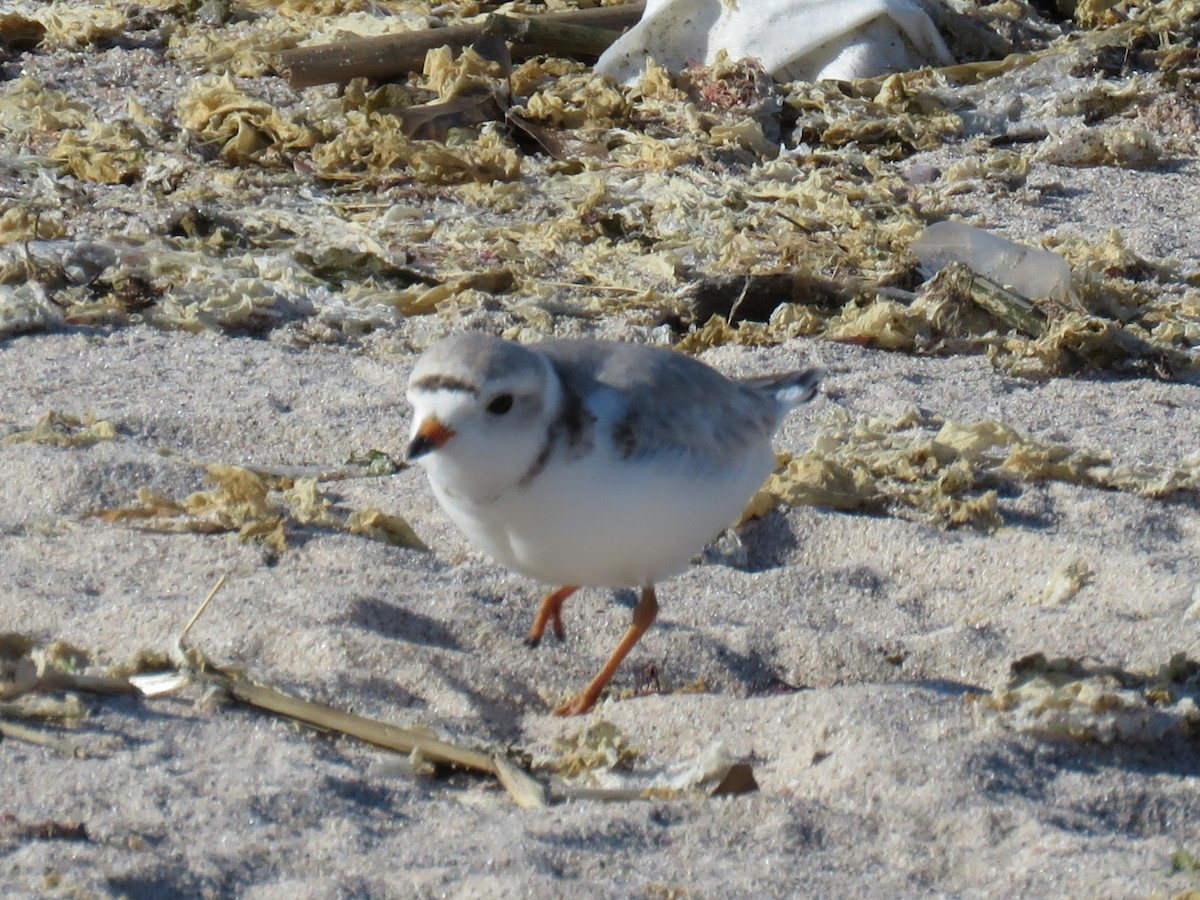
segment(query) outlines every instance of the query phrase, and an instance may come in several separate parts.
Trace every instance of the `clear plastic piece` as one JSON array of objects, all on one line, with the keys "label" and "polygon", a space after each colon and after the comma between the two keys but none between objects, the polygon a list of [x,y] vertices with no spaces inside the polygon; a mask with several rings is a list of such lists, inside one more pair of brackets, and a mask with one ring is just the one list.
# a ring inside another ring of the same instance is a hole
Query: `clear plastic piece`
[{"label": "clear plastic piece", "polygon": [[950,262],[962,262],[974,271],[1028,299],[1065,299],[1070,288],[1070,269],[1066,260],[1055,252],[1026,246],[960,221],[946,221],[930,225],[910,247],[920,262],[922,272],[929,278]]}]

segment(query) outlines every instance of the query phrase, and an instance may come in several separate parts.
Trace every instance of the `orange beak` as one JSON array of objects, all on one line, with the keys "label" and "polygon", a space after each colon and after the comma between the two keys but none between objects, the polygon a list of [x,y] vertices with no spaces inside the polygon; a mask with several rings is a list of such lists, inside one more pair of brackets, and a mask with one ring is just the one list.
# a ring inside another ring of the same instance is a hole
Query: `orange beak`
[{"label": "orange beak", "polygon": [[414,437],[408,446],[406,455],[409,460],[415,460],[441,447],[454,436],[455,432],[433,417],[429,417],[420,424]]}]

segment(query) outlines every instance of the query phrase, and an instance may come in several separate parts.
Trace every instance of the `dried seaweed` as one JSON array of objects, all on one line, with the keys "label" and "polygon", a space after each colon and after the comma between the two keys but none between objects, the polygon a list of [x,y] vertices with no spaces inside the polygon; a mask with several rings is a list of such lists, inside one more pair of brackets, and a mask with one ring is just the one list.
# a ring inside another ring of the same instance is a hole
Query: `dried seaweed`
[{"label": "dried seaweed", "polygon": [[990,532],[1003,524],[997,489],[1007,484],[1051,480],[1133,492],[1143,496],[1164,497],[1180,491],[1200,491],[1200,459],[1192,456],[1164,469],[1113,464],[1111,454],[1037,440],[998,422],[964,423],[938,419],[913,409],[895,418],[852,417],[840,411],[833,412],[806,453],[787,458],[748,504],[743,520],[763,515],[780,502],[894,515],[949,528],[967,525]]},{"label": "dried seaweed", "polygon": [[679,342],[679,350],[692,353],[727,343],[761,347],[799,336],[822,336],[835,341],[894,351],[939,354],[985,352],[999,370],[1029,378],[1055,377],[1092,369],[1168,378],[1195,367],[1197,358],[1193,348],[1200,334],[1189,313],[1200,299],[1190,294],[1167,305],[1142,307],[1133,322],[1109,317],[1122,301],[1136,302],[1136,293],[1119,294],[1119,278],[1083,276],[1080,290],[1088,304],[1108,307],[1107,314],[1093,313],[1050,302],[1032,303],[982,276],[954,265],[947,267],[908,302],[891,299],[882,291],[873,299],[855,298],[834,312],[820,299],[810,304],[780,302],[765,322],[742,321],[731,327],[723,316],[714,316]]},{"label": "dried seaweed", "polygon": [[548,761],[548,767],[557,774],[552,784],[553,794],[569,800],[624,801],[643,799],[667,799],[692,796],[702,793],[714,796],[748,793],[758,789],[751,765],[733,760],[722,741],[714,741],[694,757],[657,770],[635,770],[633,766],[638,754],[630,747],[614,724],[606,721],[598,721],[581,730],[555,740],[554,746],[559,756]]},{"label": "dried seaweed", "polygon": [[638,754],[628,743],[615,724],[607,721],[597,721],[578,730],[554,739],[553,746],[559,756],[549,764],[553,771],[566,778],[575,778],[584,773],[590,773],[600,770],[628,769],[637,758]]},{"label": "dried seaweed", "polygon": [[233,165],[250,163],[267,164],[282,164],[284,154],[313,147],[317,139],[316,133],[305,124],[297,122],[268,102],[253,97],[238,87],[230,76],[198,79],[179,102],[178,113],[181,125],[203,142],[214,146],[223,162]]},{"label": "dried seaweed", "polygon": [[1180,652],[1152,673],[1133,672],[1112,666],[1091,665],[1069,658],[1049,659],[1039,652],[1013,663],[1009,685],[988,695],[971,697],[979,717],[1045,740],[1111,743],[1155,743],[1175,736],[1194,737],[1200,734],[1200,664]]},{"label": "dried seaweed", "polygon": [[343,514],[319,491],[317,478],[268,478],[246,467],[224,464],[209,464],[206,475],[216,486],[213,490],[194,492],[179,502],[145,487],[139,490],[137,504],[120,508],[96,510],[92,515],[110,522],[123,522],[142,529],[167,532],[213,533],[237,532],[242,539],[257,541],[280,553],[288,548],[288,530],[303,526],[315,526],[338,530],[395,545],[424,551],[428,549],[404,519],[372,508]]},{"label": "dried seaweed", "polygon": [[130,124],[92,122],[85,131],[68,131],[49,153],[51,159],[62,161],[69,172],[79,180],[108,184],[128,184],[140,177],[144,170],[146,150],[150,142],[140,130]]},{"label": "dried seaweed", "polygon": [[0,124],[8,134],[10,140],[32,140],[54,135],[57,131],[81,127],[87,124],[90,119],[89,111],[85,104],[71,98],[64,92],[45,87],[30,75],[23,75],[12,83],[3,95],[3,100],[0,104]]},{"label": "dried seaweed", "polygon": [[[1007,60],[840,83],[774,85],[741,61],[724,60],[674,77],[653,64],[632,88],[605,83],[579,62],[543,55],[510,68],[467,51],[434,50],[403,83],[292,93],[263,77],[271,55],[312,37],[319,41],[412,28],[406,15],[375,18],[340,4],[263,3],[254,17],[234,18],[162,0],[172,62],[186,73],[205,73],[168,93],[169,102],[115,116],[95,97],[46,87],[27,75],[5,84],[0,111],[24,190],[0,210],[0,242],[62,238],[68,221],[93,244],[122,245],[117,234],[80,231],[81,222],[101,222],[71,200],[70,181],[128,189],[131,204],[153,211],[191,204],[221,226],[200,234],[169,234],[150,212],[145,233],[122,248],[104,278],[79,282],[8,253],[0,261],[0,337],[73,323],[261,332],[295,323],[301,340],[344,340],[376,328],[399,328],[404,316],[480,305],[492,298],[446,288],[463,274],[503,269],[521,302],[501,304],[509,326],[526,338],[562,331],[566,317],[618,316],[637,324],[681,323],[695,333],[684,346],[694,349],[730,339],[757,346],[803,334],[916,353],[986,352],[1006,372],[1047,378],[1092,368],[1169,377],[1196,364],[1195,275],[1149,259],[1153,280],[1104,273],[1072,258],[1077,305],[1041,309],[1045,330],[971,311],[972,300],[930,290],[903,296],[915,282],[910,243],[962,190],[1007,193],[1015,202],[1039,202],[1027,172],[1047,159],[1088,165],[1153,165],[1188,151],[1195,32],[1196,0],[1172,0],[1110,15],[1095,4],[1079,4],[1079,30],[1063,36],[1024,5],[997,6],[977,15],[1017,47]],[[689,283],[790,273],[809,278],[816,296],[781,296],[728,329],[710,321],[722,304],[688,313],[679,294]],[[102,9],[53,4],[27,21],[72,21],[70,41],[103,42],[119,27],[145,27],[126,4],[115,1]],[[1053,84],[1013,122],[966,115],[974,99],[1024,76]],[[931,180],[911,179],[899,164],[916,150],[949,144],[958,152]],[[987,54],[1000,45],[978,33],[967,38]],[[445,32],[466,25],[447,8]]]},{"label": "dried seaweed", "polygon": [[1196,873],[1200,872],[1200,858],[1184,850],[1178,850],[1172,855],[1171,866],[1171,875],[1183,872],[1192,873]]},{"label": "dried seaweed", "polygon": [[40,11],[37,20],[45,29],[41,42],[43,49],[51,47],[70,47],[107,41],[117,37],[125,31],[127,24],[126,14],[111,3],[82,6],[76,3],[53,0]]},{"label": "dried seaweed", "polygon": [[877,92],[870,94],[875,84],[866,80],[861,83],[868,96],[848,95],[838,82],[795,83],[784,102],[798,115],[794,139],[797,143],[806,142],[837,148],[849,145],[871,147],[884,159],[903,158],[914,151],[933,149],[962,133],[963,125],[959,116],[945,106],[944,102],[921,83],[929,80],[923,73],[895,74],[879,83]]},{"label": "dried seaweed", "polygon": [[[16,241],[49,240],[62,237],[66,232],[59,212],[39,208],[36,204],[18,203],[11,205],[0,214],[0,245]],[[16,290],[23,288],[27,290],[38,289],[40,284],[17,285]],[[49,168],[51,161],[47,159],[46,164]]]},{"label": "dried seaweed", "polygon": [[64,448],[87,447],[101,441],[109,441],[118,439],[117,426],[106,420],[97,420],[93,413],[85,413],[82,417],[54,410],[44,414],[31,429],[12,433],[0,438],[0,444],[33,443],[47,444]]},{"label": "dried seaweed", "polygon": [[397,516],[389,515],[375,508],[353,511],[345,522],[345,528],[349,533],[364,536],[397,546],[425,551],[429,548],[424,544],[405,520]]},{"label": "dried seaweed", "polygon": [[1053,606],[1065,604],[1074,598],[1094,573],[1083,558],[1076,558],[1067,563],[1055,572],[1032,602],[1036,604]]},{"label": "dried seaweed", "polygon": [[[226,21],[219,14],[211,16],[195,15],[186,0],[178,0],[185,12],[169,35],[168,46],[172,56],[187,64],[190,70],[216,74],[228,74],[241,78],[259,77],[273,71],[277,54],[292,49],[313,35],[309,16],[319,16],[320,3],[310,3],[307,10],[287,9],[292,4],[282,3],[274,10],[263,10],[269,14],[256,16],[248,22]],[[371,27],[405,27],[401,17],[378,17],[361,14],[333,15],[323,20],[324,27],[333,33]],[[201,9],[221,9],[218,4],[205,4]],[[155,0],[172,4],[176,0]],[[244,0],[238,6],[250,6]]]},{"label": "dried seaweed", "polygon": [[1144,168],[1159,165],[1166,161],[1166,157],[1154,135],[1148,128],[1135,124],[1078,127],[1067,133],[1055,135],[1035,156],[1039,161],[1058,165],[1084,167],[1111,165],[1132,168]]},{"label": "dried seaweed", "polygon": [[45,25],[39,21],[16,12],[6,12],[0,15],[0,49],[7,53],[22,52],[33,49],[39,45],[45,36],[47,30]]}]

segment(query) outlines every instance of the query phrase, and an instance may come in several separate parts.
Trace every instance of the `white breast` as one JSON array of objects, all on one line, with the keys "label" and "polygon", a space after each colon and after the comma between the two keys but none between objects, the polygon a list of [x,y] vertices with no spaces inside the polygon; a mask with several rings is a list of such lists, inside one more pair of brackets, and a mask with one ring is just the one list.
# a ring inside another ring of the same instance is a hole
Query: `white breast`
[{"label": "white breast", "polygon": [[775,463],[768,441],[749,449],[740,464],[719,469],[698,467],[692,460],[664,455],[630,461],[621,458],[610,446],[597,445],[587,454],[571,461],[557,455],[526,488],[510,490],[484,504],[468,504],[434,481],[434,492],[447,512],[474,543],[500,563],[546,583],[617,587],[649,585],[681,572],[706,543],[739,517],[749,497],[763,482]]}]

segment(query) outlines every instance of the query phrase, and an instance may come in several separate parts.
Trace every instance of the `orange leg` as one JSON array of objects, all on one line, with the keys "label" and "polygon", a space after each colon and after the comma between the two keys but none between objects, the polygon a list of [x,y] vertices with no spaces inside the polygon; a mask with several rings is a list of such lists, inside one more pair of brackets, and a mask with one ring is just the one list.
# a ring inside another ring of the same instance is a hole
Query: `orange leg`
[{"label": "orange leg", "polygon": [[657,616],[658,606],[654,586],[648,586],[642,589],[641,598],[634,610],[632,622],[618,645],[594,679],[575,697],[555,710],[556,715],[577,715],[589,711],[624,659],[652,624]]},{"label": "orange leg", "polygon": [[546,595],[541,602],[525,641],[528,646],[535,647],[541,642],[547,622],[551,623],[554,634],[560,641],[564,639],[564,630],[561,618],[561,608],[564,601],[578,589],[578,585],[560,587]]}]

